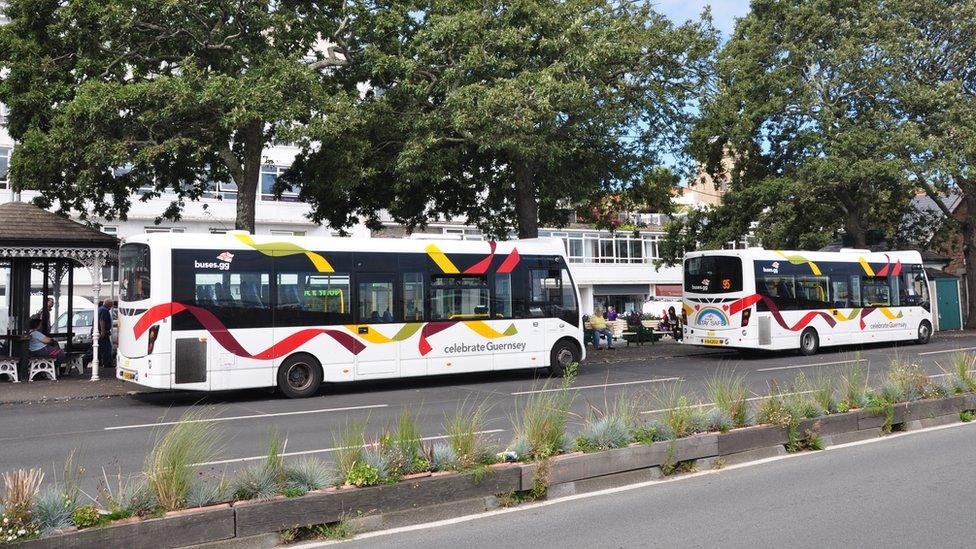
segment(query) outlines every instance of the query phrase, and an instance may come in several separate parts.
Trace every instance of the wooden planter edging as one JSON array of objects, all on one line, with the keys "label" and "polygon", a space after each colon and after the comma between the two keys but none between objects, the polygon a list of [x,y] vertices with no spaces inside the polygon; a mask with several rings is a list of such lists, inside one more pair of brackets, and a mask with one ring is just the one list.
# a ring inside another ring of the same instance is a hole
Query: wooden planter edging
[{"label": "wooden planter edging", "polygon": [[[93,547],[106,548],[135,548],[180,547],[279,531],[300,526],[335,522],[345,517],[399,512],[533,488],[536,464],[503,464],[490,467],[489,473],[477,479],[473,473],[435,474],[391,484],[364,488],[330,488],[295,498],[279,498],[267,501],[249,501],[173,513],[161,518],[124,521],[104,527],[70,531],[50,537],[20,543],[18,547],[51,549]],[[636,444],[623,448],[589,454],[575,453],[555,457],[550,462],[547,484],[551,486],[658,467],[666,463],[725,456],[787,444],[788,433],[785,427],[763,425],[732,430],[728,432],[703,434],[647,445]],[[797,428],[801,436],[818,423],[820,436],[831,436],[878,430],[885,422],[884,415],[857,409],[851,412],[800,421]],[[894,408],[894,425],[929,418],[945,418],[962,411],[976,409],[976,394],[898,404]]]}]

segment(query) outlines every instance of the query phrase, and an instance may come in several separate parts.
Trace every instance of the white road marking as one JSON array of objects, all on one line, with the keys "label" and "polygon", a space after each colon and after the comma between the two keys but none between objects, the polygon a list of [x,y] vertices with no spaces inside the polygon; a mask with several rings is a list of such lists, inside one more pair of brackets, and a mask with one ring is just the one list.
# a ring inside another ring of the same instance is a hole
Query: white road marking
[{"label": "white road marking", "polygon": [[[601,388],[605,387],[638,384],[674,381],[678,381],[682,378],[674,377],[656,379],[635,381],[609,383],[605,384],[582,386],[575,386],[571,389],[578,389]],[[562,388],[553,388],[547,389],[525,391],[509,393],[513,396],[562,391]]]},{"label": "white road marking", "polygon": [[920,356],[930,355],[934,354],[951,353],[972,350],[976,349],[976,347],[967,347],[963,348],[960,348],[944,350],[923,352],[917,354]]},{"label": "white road marking", "polygon": [[[806,394],[817,392],[816,390],[809,390],[807,391],[785,393],[780,393],[779,396],[784,396]],[[669,408],[667,409],[661,409],[645,411],[640,412],[640,414],[650,414],[664,412],[672,410],[674,408]],[[701,408],[717,405],[713,401],[708,403],[689,405],[689,407]],[[760,400],[768,398],[768,394],[767,396],[758,396],[745,399],[748,402]]]},{"label": "white road marking", "polygon": [[[713,469],[638,483],[596,491],[572,495],[505,508],[427,523],[418,524],[364,533],[345,540],[313,541],[292,546],[295,549],[306,549],[338,544],[352,540],[359,540],[455,525],[505,514],[531,511],[535,509],[568,502],[621,493],[653,486],[685,481],[706,475],[719,475],[726,471],[748,468],[772,462],[789,459],[806,459],[818,455],[821,451],[812,451],[787,454],[724,467],[720,469]],[[906,432],[894,433],[881,437],[826,447],[823,451],[835,451],[857,446],[883,442],[906,436],[911,436],[932,431],[976,425],[976,423],[959,423],[937,426]]]},{"label": "white road marking", "polygon": [[[321,413],[345,411],[371,409],[388,407],[388,404],[377,404],[375,405],[370,405],[323,409],[297,411],[248,415],[241,416],[221,417],[206,419],[190,420],[189,423],[210,422],[218,422],[272,417],[313,414]],[[154,423],[105,427],[106,431],[116,430],[159,427],[178,424],[181,421],[171,421]]]},{"label": "white road marking", "polygon": [[866,359],[854,359],[850,360],[847,360],[814,364],[796,365],[758,369],[755,372],[762,372],[780,370],[785,370],[820,366],[824,366],[855,363],[868,361]]},{"label": "white road marking", "polygon": [[[255,456],[206,462],[191,464],[194,466],[216,465],[251,461],[265,459],[267,455]],[[287,457],[320,453],[325,453],[352,448],[353,447],[336,447],[312,450],[280,453],[279,457]],[[424,441],[442,440],[449,437],[446,435],[421,437],[419,440]],[[478,431],[474,434],[492,434],[504,432],[504,429],[496,429],[492,430]],[[375,444],[367,444],[362,447],[372,446]]]}]

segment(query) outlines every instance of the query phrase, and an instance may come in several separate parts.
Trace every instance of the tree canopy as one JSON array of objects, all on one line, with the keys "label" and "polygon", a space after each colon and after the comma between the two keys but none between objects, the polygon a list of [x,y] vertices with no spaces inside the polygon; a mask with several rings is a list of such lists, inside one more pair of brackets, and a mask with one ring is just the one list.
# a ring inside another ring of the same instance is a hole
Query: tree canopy
[{"label": "tree canopy", "polygon": [[[909,153],[918,143],[917,129],[900,113],[893,92],[897,77],[893,69],[892,49],[897,45],[898,22],[890,19],[878,0],[753,0],[750,13],[738,21],[732,38],[719,54],[716,93],[706,101],[693,134],[691,151],[713,177],[728,181],[730,190],[719,210],[683,221],[671,232],[698,234],[705,245],[719,245],[754,231],[764,245],[791,248],[819,248],[842,235],[854,246],[864,247],[872,230],[892,236],[909,206],[914,186],[909,177]],[[689,230],[692,221],[703,225]]]},{"label": "tree canopy", "polygon": [[0,29],[0,100],[9,106],[8,129],[18,144],[11,162],[10,179],[15,187],[40,190],[42,206],[77,212],[84,218],[125,216],[134,192],[150,198],[165,190],[177,196],[163,216],[177,217],[186,199],[198,198],[216,181],[237,184],[237,228],[254,229],[254,206],[263,148],[311,116],[343,83],[333,66],[342,60],[323,46],[323,38],[354,51],[349,34],[351,12],[342,0],[315,2],[252,0],[114,0],[88,1],[10,0],[4,11],[10,22]]},{"label": "tree canopy", "polygon": [[676,26],[652,9],[650,2],[618,2],[607,0],[520,0],[516,1],[428,0],[407,5],[379,1],[369,6],[376,24],[364,37],[363,61],[368,70],[369,91],[310,122],[306,146],[281,184],[302,183],[300,198],[313,204],[314,219],[345,228],[359,220],[378,228],[382,210],[411,229],[438,218],[458,216],[494,235],[508,235],[514,228],[520,237],[536,237],[539,224],[564,224],[569,206],[590,201],[601,191],[615,192],[636,186],[669,196],[659,166],[663,155],[681,153],[692,116],[691,108],[707,75],[717,38],[707,19]]}]

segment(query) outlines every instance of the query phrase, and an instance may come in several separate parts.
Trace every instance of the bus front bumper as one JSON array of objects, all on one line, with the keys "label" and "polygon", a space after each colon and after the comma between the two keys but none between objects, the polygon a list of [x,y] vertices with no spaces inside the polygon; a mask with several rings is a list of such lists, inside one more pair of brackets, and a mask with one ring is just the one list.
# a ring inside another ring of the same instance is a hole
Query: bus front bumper
[{"label": "bus front bumper", "polygon": [[168,354],[157,354],[136,358],[132,358],[119,354],[118,365],[116,369],[116,377],[121,380],[152,388],[167,389],[171,388],[169,372],[168,373],[169,358]]}]

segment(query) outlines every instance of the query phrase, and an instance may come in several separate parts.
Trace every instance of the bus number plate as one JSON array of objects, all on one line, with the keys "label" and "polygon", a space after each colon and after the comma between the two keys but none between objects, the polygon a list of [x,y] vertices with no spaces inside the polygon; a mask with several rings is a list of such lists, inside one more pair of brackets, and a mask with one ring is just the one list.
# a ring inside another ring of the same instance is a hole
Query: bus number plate
[{"label": "bus number plate", "polygon": [[122,371],[122,378],[125,380],[130,380],[134,379],[134,375],[132,372],[126,371]]},{"label": "bus number plate", "polygon": [[704,344],[709,345],[722,345],[723,343],[724,342],[720,339],[712,338],[705,338],[702,340]]}]

